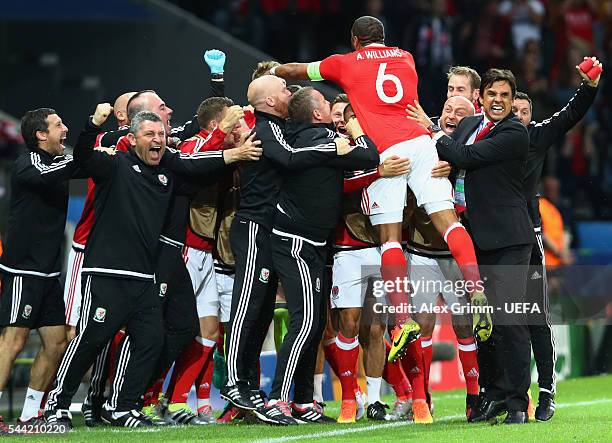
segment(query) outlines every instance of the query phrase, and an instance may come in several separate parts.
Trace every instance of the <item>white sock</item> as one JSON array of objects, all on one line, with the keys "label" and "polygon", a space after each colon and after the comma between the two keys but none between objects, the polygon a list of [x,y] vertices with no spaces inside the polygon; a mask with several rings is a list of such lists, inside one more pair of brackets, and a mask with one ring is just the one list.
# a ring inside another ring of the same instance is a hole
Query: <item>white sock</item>
[{"label": "white sock", "polygon": [[369,405],[381,400],[380,399],[380,391],[381,387],[382,377],[366,377],[366,382],[368,399]]},{"label": "white sock", "polygon": [[322,394],[322,390],[323,374],[314,374],[314,386],[313,399],[319,403],[323,402],[324,400]]},{"label": "white sock", "polygon": [[0,391],[0,399],[1,399],[3,391]]},{"label": "white sock", "polygon": [[210,406],[210,398],[204,399],[197,398],[197,408],[199,412],[204,406]]},{"label": "white sock", "polygon": [[44,391],[38,391],[28,387],[25,397],[23,407],[22,413],[20,419],[24,421],[34,417],[38,416],[42,399],[44,395]]},{"label": "white sock", "polygon": [[270,399],[267,404],[270,406],[276,405],[276,403],[280,400],[274,399]]}]

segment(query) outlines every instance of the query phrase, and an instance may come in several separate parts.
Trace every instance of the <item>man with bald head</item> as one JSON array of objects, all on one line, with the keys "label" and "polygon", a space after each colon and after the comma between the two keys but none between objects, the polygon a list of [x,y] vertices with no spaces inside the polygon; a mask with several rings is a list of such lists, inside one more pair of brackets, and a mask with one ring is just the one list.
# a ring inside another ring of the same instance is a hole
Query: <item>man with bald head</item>
[{"label": "man with bald head", "polygon": [[[274,76],[266,75],[251,81],[247,93],[248,101],[255,109],[256,124],[253,130],[262,143],[263,155],[258,162],[244,164],[241,171],[241,192],[239,208],[232,223],[230,234],[231,246],[235,257],[236,271],[230,318],[230,330],[226,336],[228,383],[221,391],[221,396],[238,408],[254,410],[265,405],[259,391],[258,361],[264,339],[273,316],[278,278],[272,264],[270,240],[277,199],[285,170],[300,170],[326,161],[348,151],[348,141],[338,139],[324,146],[294,149],[284,139],[285,122],[290,94],[283,79]],[[262,415],[258,415],[262,420],[276,424],[289,424]]]},{"label": "man with bald head", "polygon": [[129,121],[127,111],[127,103],[136,92],[127,92],[120,95],[115,101],[113,108],[114,115],[117,121],[118,127],[120,129],[129,126]]},{"label": "man with bald head", "polygon": [[452,134],[463,117],[474,115],[476,111],[472,102],[463,96],[458,95],[456,96],[452,96],[448,98],[443,107],[442,113],[439,119],[439,125],[444,133],[448,135]]}]

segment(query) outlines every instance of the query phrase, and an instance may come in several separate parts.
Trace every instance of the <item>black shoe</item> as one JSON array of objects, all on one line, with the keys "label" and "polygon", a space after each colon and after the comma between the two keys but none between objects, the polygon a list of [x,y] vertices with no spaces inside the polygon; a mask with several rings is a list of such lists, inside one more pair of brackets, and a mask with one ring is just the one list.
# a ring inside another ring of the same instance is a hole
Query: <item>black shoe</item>
[{"label": "black shoe", "polygon": [[555,408],[554,395],[548,392],[540,391],[539,395],[538,402],[535,413],[535,417],[537,421],[546,421],[550,420],[553,416],[555,412]]},{"label": "black shoe", "polygon": [[251,401],[255,407],[257,409],[265,406],[267,400],[267,396],[264,391],[260,390],[251,390],[250,393],[251,393],[250,398]]},{"label": "black shoe", "polygon": [[45,410],[44,414],[44,418],[47,424],[51,424],[56,425],[58,429],[64,429],[66,432],[73,428],[72,421],[72,416],[68,409],[58,409],[56,410]]},{"label": "black shoe", "polygon": [[336,423],[336,420],[331,418],[324,415],[321,407],[314,401],[313,406],[304,408],[300,408],[293,404],[291,406],[291,414],[294,419],[300,424],[304,424],[313,423],[321,424]]},{"label": "black shoe", "polygon": [[386,409],[389,409],[389,406],[380,402],[381,401],[376,401],[376,402],[368,405],[366,414],[368,419],[379,421],[388,421],[389,419]]},{"label": "black shoe", "polygon": [[[474,422],[483,421],[482,415],[484,411],[483,406],[487,401],[485,390],[481,390],[476,398],[475,404],[471,411],[468,417],[468,423]],[[467,403],[467,397],[466,400]]]},{"label": "black shoe", "polygon": [[269,424],[285,426],[292,425],[296,425],[299,423],[291,416],[291,408],[287,403],[279,401],[273,405],[268,405],[254,410],[253,414],[262,421]]},{"label": "black shoe", "polygon": [[95,427],[104,425],[101,418],[102,403],[95,402],[94,404],[90,404],[83,402],[81,409],[86,427]]},{"label": "black shoe", "polygon": [[478,395],[471,394],[467,394],[466,397],[466,417],[469,423],[472,416],[475,412],[477,410],[479,397]]},{"label": "black shoe", "polygon": [[101,413],[101,417],[103,422],[112,426],[133,428],[140,427],[152,427],[153,425],[152,421],[145,415],[138,411],[133,409],[122,414],[120,411],[109,411],[103,408]]},{"label": "black shoe", "polygon": [[251,399],[251,392],[248,388],[248,386],[239,383],[239,384],[231,386],[225,386],[220,390],[220,394],[221,398],[231,403],[235,406],[242,409],[249,410],[255,410],[256,408]]},{"label": "black shoe", "polygon": [[504,421],[503,420],[503,424],[524,424],[528,423],[528,417],[526,412],[522,411],[508,411],[508,413]]},{"label": "black shoe", "polygon": [[502,400],[485,400],[478,409],[470,422],[478,422],[487,421],[495,418],[507,411],[506,403]]}]

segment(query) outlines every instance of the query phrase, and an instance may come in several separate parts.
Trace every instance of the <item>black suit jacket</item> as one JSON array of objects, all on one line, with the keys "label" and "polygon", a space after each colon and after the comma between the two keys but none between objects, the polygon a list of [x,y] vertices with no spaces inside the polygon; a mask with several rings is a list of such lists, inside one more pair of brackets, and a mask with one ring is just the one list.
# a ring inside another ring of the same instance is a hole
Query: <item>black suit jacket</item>
[{"label": "black suit jacket", "polygon": [[439,155],[457,168],[466,170],[465,181],[465,193],[471,233],[478,248],[487,251],[515,245],[530,244],[535,241],[533,228],[528,212],[523,190],[524,169],[529,147],[529,138],[526,128],[512,115],[496,124],[484,138],[471,145],[465,144],[483,119],[482,115],[463,118],[451,138],[445,135],[438,140],[436,145]]}]

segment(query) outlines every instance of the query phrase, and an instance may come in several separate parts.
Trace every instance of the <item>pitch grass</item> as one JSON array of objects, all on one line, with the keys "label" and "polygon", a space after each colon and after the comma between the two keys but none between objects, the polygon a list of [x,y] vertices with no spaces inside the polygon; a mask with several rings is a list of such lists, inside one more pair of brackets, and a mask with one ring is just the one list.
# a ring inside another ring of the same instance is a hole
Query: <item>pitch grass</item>
[{"label": "pitch grass", "polygon": [[[79,418],[75,418],[76,429],[68,434],[60,435],[36,435],[25,437],[27,442],[58,442],[62,441],[119,443],[124,442],[176,442],[180,441],[249,442],[268,443],[288,441],[322,441],[327,442],[348,441],[388,442],[392,441],[439,442],[476,442],[487,443],[510,442],[555,442],[559,441],[602,442],[612,442],[612,376],[600,376],[563,381],[558,384],[557,409],[554,418],[549,422],[514,426],[466,423],[464,416],[464,392],[454,391],[434,395],[435,413],[433,425],[418,425],[401,422],[375,422],[364,419],[355,424],[305,425],[281,428],[264,425],[231,424],[194,427],[157,428],[146,430],[134,430],[111,428],[86,429]],[[339,402],[330,402],[325,410],[328,415],[335,417],[339,414]],[[537,388],[532,386],[533,393],[537,393]]]}]

